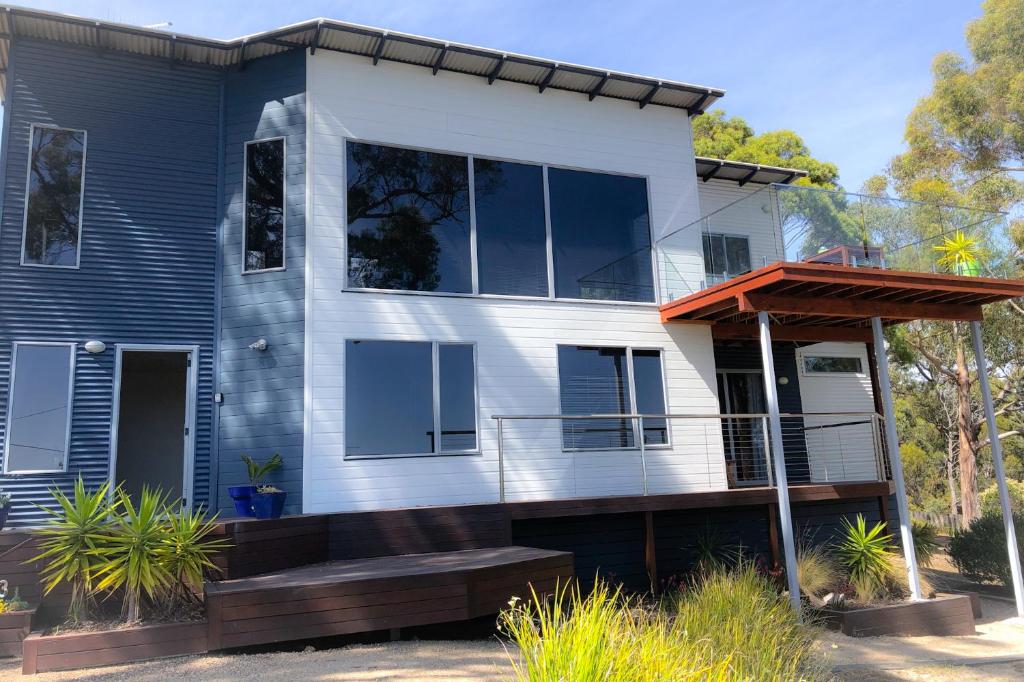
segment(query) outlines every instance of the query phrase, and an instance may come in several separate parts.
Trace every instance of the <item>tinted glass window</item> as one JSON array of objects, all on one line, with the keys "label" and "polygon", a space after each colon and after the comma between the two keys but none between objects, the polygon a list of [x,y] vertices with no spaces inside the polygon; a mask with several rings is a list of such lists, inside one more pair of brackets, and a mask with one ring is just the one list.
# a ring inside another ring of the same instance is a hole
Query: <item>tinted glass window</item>
[{"label": "tinted glass window", "polygon": [[348,262],[350,287],[472,293],[468,172],[468,162],[465,157],[376,145],[349,142],[347,146],[348,220]]},{"label": "tinted glass window", "polygon": [[607,174],[550,168],[548,172],[556,291],[557,297],[627,301],[654,302],[654,292],[646,183],[645,179]]},{"label": "tinted glass window", "polygon": [[284,193],[285,147],[284,139],[253,142],[246,146],[245,254],[245,270],[250,271],[284,267]]},{"label": "tinted glass window", "polygon": [[804,363],[805,371],[812,373],[862,373],[862,366],[860,358],[856,357],[837,357],[815,356],[804,356]]},{"label": "tinted glass window", "polygon": [[80,217],[85,149],[85,132],[35,127],[32,133],[23,263],[56,266],[77,266],[78,260],[81,215]]},{"label": "tinted glass window", "polygon": [[46,346],[20,345],[15,348],[14,369],[14,382],[10,396],[9,428],[6,466],[8,472],[39,471],[59,471],[65,468],[68,441],[69,393],[72,378],[71,365],[73,348],[69,346]]},{"label": "tinted glass window", "polygon": [[748,237],[717,234],[703,234],[703,243],[705,271],[710,284],[718,283],[745,273],[751,270],[749,242]]},{"label": "tinted glass window", "polygon": [[[633,365],[634,383],[636,398],[636,412],[640,414],[666,414],[665,398],[660,350],[641,350],[633,349]],[[668,443],[666,419],[644,419],[644,441],[646,445],[663,445]]]},{"label": "tinted glass window", "polygon": [[346,341],[345,366],[346,370],[345,447],[347,455],[383,455],[432,453],[434,448],[432,345],[428,343],[405,342],[357,341]]},{"label": "tinted glass window", "polygon": [[547,258],[543,174],[543,169],[538,166],[474,158],[474,185],[477,237],[479,288],[482,293],[547,297],[548,293]]},{"label": "tinted glass window", "polygon": [[[630,412],[629,383],[625,349],[572,346],[560,346],[558,351],[561,415],[621,414]],[[566,449],[590,449],[632,447],[633,443],[633,431],[629,420],[609,419],[582,419],[578,420],[563,420],[563,444]]]},{"label": "tinted glass window", "polygon": [[440,389],[441,451],[470,451],[477,449],[476,424],[476,409],[474,367],[474,350],[471,344],[439,344],[439,383]]}]

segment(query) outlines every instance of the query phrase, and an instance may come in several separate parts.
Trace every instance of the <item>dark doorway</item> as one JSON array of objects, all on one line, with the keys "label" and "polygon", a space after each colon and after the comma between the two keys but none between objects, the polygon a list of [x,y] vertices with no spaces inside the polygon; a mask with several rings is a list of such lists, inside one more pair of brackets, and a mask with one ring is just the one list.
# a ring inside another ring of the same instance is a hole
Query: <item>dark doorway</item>
[{"label": "dark doorway", "polygon": [[162,490],[175,499],[184,497],[185,462],[189,446],[188,419],[188,396],[190,353],[186,351],[123,350],[120,359],[120,384],[114,482],[122,486],[136,500],[144,485]]}]

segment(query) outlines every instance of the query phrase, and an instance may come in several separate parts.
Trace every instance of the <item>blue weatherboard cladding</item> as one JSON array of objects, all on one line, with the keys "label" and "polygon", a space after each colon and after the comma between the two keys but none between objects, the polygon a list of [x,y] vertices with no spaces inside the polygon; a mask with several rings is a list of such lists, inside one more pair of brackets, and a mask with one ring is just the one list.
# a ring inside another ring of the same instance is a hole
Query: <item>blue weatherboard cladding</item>
[{"label": "blue weatherboard cladding", "polygon": [[[78,343],[69,466],[67,475],[4,476],[0,485],[15,496],[14,523],[32,522],[42,516],[29,502],[44,502],[52,484],[68,490],[80,472],[93,487],[104,482],[108,472],[115,343],[186,344],[200,346],[193,498],[204,504],[210,489],[219,121],[223,72],[36,40],[19,39],[13,48],[6,105],[11,117],[3,139],[5,150],[2,221],[0,225],[0,439],[4,431],[13,340],[70,341]],[[30,125],[35,122],[88,131],[80,270],[21,267],[19,263]],[[89,339],[105,341],[109,350],[99,355],[86,354],[82,346]]]},{"label": "blue weatherboard cladding", "polygon": [[[305,195],[305,51],[299,50],[251,62],[242,70],[227,73],[225,116],[225,213],[221,251],[222,287],[221,305],[219,390],[225,397],[219,409],[218,504],[222,509],[232,510],[226,487],[247,483],[240,457],[244,452],[262,460],[276,452],[284,459],[284,468],[269,479],[289,493],[285,513],[301,513],[303,432]],[[248,140],[284,136],[286,155],[286,238],[284,271],[242,274],[244,146]],[[247,346],[263,337],[269,343],[267,351],[250,351]]]}]

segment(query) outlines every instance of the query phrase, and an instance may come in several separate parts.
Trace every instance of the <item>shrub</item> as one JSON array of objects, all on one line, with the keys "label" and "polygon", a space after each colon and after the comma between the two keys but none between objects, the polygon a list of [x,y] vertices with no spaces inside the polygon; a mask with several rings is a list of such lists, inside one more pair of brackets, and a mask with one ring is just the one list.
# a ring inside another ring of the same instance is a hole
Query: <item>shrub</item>
[{"label": "shrub", "polygon": [[[998,494],[997,484],[993,484],[980,493],[979,497],[982,515],[988,515],[1001,516],[1002,512]],[[1016,515],[1021,513],[1024,508],[1024,482],[1011,479],[1007,479],[1007,486],[1010,498],[1012,512]]]},{"label": "shrub", "polygon": [[849,582],[863,601],[872,601],[884,595],[888,584],[892,576],[892,558],[894,554],[891,543],[892,535],[885,532],[886,526],[882,523],[877,523],[869,530],[863,516],[858,514],[854,523],[843,517],[844,534],[836,549],[837,556],[848,572]]},{"label": "shrub", "polygon": [[930,567],[934,557],[941,549],[941,545],[938,540],[938,532],[935,526],[924,521],[913,520],[912,525],[912,531],[915,554],[919,564],[926,567]]},{"label": "shrub", "polygon": [[532,682],[571,680],[634,681],[639,680],[708,681],[731,680],[818,679],[819,675],[811,650],[813,631],[801,626],[788,601],[746,562],[731,572],[714,571],[701,576],[688,591],[674,593],[657,606],[646,605],[623,597],[600,581],[589,595],[583,596],[577,586],[559,588],[552,601],[536,597],[524,604],[515,601],[499,618],[503,630],[519,647],[522,657],[511,656],[517,679]]},{"label": "shrub", "polygon": [[[977,582],[998,581],[1007,586],[1012,585],[1007,548],[1002,516],[985,515],[972,521],[968,529],[956,531],[950,541],[948,552],[955,566],[966,577]],[[1013,519],[1018,530],[1018,549],[1024,555],[1024,514],[1016,514]]]},{"label": "shrub", "polygon": [[165,535],[167,571],[171,579],[169,611],[173,612],[197,600],[195,595],[201,591],[204,572],[216,569],[212,559],[213,555],[229,546],[225,539],[209,537],[216,527],[216,516],[207,519],[203,511],[180,508],[176,511],[168,511],[166,519],[167,526]]},{"label": "shrub", "polygon": [[833,559],[822,546],[808,547],[801,546],[798,551],[797,558],[797,566],[798,584],[802,593],[813,600],[836,585],[840,577],[840,572]]}]

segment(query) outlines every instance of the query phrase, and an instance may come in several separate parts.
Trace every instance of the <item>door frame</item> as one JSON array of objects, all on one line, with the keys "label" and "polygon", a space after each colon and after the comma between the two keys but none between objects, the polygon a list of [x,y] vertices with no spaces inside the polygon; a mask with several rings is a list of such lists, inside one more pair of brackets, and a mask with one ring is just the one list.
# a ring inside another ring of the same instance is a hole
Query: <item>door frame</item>
[{"label": "door frame", "polygon": [[186,381],[185,423],[182,427],[189,429],[184,439],[183,462],[182,499],[185,508],[191,508],[192,504],[197,412],[199,345],[149,344],[126,344],[115,344],[115,360],[108,468],[108,477],[111,495],[116,485],[115,479],[117,460],[118,434],[120,415],[120,397],[123,362],[123,353],[128,352],[172,352],[185,353],[188,359]]}]

